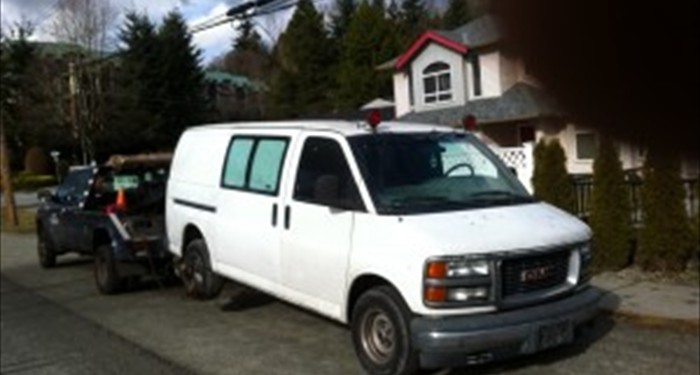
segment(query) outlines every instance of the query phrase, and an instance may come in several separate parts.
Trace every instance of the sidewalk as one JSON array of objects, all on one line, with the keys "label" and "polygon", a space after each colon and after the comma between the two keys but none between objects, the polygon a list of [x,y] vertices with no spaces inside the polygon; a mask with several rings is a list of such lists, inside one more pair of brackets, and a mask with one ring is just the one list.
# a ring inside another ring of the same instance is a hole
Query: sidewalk
[{"label": "sidewalk", "polygon": [[657,326],[670,326],[700,331],[700,286],[695,282],[684,282],[679,284],[639,277],[622,272],[618,273],[607,272],[593,277],[591,284],[603,290],[604,294],[601,304],[601,308],[618,316],[631,319],[642,324]]}]

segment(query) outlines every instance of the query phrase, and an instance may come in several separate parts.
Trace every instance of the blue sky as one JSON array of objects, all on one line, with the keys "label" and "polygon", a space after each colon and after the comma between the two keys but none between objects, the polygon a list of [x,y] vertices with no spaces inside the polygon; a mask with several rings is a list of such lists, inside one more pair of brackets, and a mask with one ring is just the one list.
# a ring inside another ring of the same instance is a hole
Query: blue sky
[{"label": "blue sky", "polygon": [[[117,26],[121,25],[123,14],[130,10],[135,10],[147,13],[155,22],[159,22],[168,11],[179,8],[190,25],[195,25],[211,18],[225,13],[229,7],[245,0],[96,0],[101,2],[109,1],[121,15],[115,21],[114,34]],[[0,0],[0,10],[3,30],[24,18],[29,20],[37,27],[32,39],[44,41],[56,40],[52,34],[52,21],[57,0]],[[202,50],[205,63],[228,50],[233,39],[236,35],[235,29],[229,23],[194,35],[194,42]],[[279,14],[257,18],[258,29],[263,38],[275,38],[283,30],[291,15],[291,10]]]}]

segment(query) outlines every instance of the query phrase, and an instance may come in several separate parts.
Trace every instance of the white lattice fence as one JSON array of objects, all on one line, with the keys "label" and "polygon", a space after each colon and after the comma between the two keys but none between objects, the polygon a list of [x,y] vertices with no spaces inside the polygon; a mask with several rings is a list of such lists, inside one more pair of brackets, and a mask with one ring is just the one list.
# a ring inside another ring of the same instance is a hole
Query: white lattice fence
[{"label": "white lattice fence", "polygon": [[532,143],[527,143],[520,147],[510,147],[506,148],[500,147],[492,147],[492,149],[504,162],[507,166],[515,169],[517,173],[518,178],[528,190],[532,193],[533,189],[532,190],[531,180],[534,168],[533,147]]}]

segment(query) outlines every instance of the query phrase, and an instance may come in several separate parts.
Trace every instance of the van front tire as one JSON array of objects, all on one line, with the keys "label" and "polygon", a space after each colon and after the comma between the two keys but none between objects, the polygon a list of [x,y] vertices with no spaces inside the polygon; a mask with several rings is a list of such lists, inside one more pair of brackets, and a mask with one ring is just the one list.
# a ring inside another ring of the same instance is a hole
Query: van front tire
[{"label": "van front tire", "polygon": [[194,299],[205,300],[213,299],[219,295],[223,287],[224,280],[213,272],[206,244],[203,239],[197,239],[192,241],[187,245],[183,262],[182,279],[187,295]]},{"label": "van front tire", "polygon": [[352,311],[351,326],[354,348],[363,367],[370,375],[404,375],[415,374],[418,370],[418,352],[412,347],[410,332],[410,313],[398,292],[390,286],[381,286],[369,290],[360,296]]}]

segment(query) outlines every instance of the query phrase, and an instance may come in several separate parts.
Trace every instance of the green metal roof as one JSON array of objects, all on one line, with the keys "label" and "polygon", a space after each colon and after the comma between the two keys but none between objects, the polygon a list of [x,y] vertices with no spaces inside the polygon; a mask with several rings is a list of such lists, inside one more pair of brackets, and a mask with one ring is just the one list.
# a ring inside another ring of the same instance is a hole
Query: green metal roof
[{"label": "green metal roof", "polygon": [[205,72],[205,81],[215,82],[218,84],[229,84],[233,85],[237,87],[253,87],[254,85],[248,77],[239,75],[235,75],[227,72],[221,71],[215,71],[211,70]]}]

